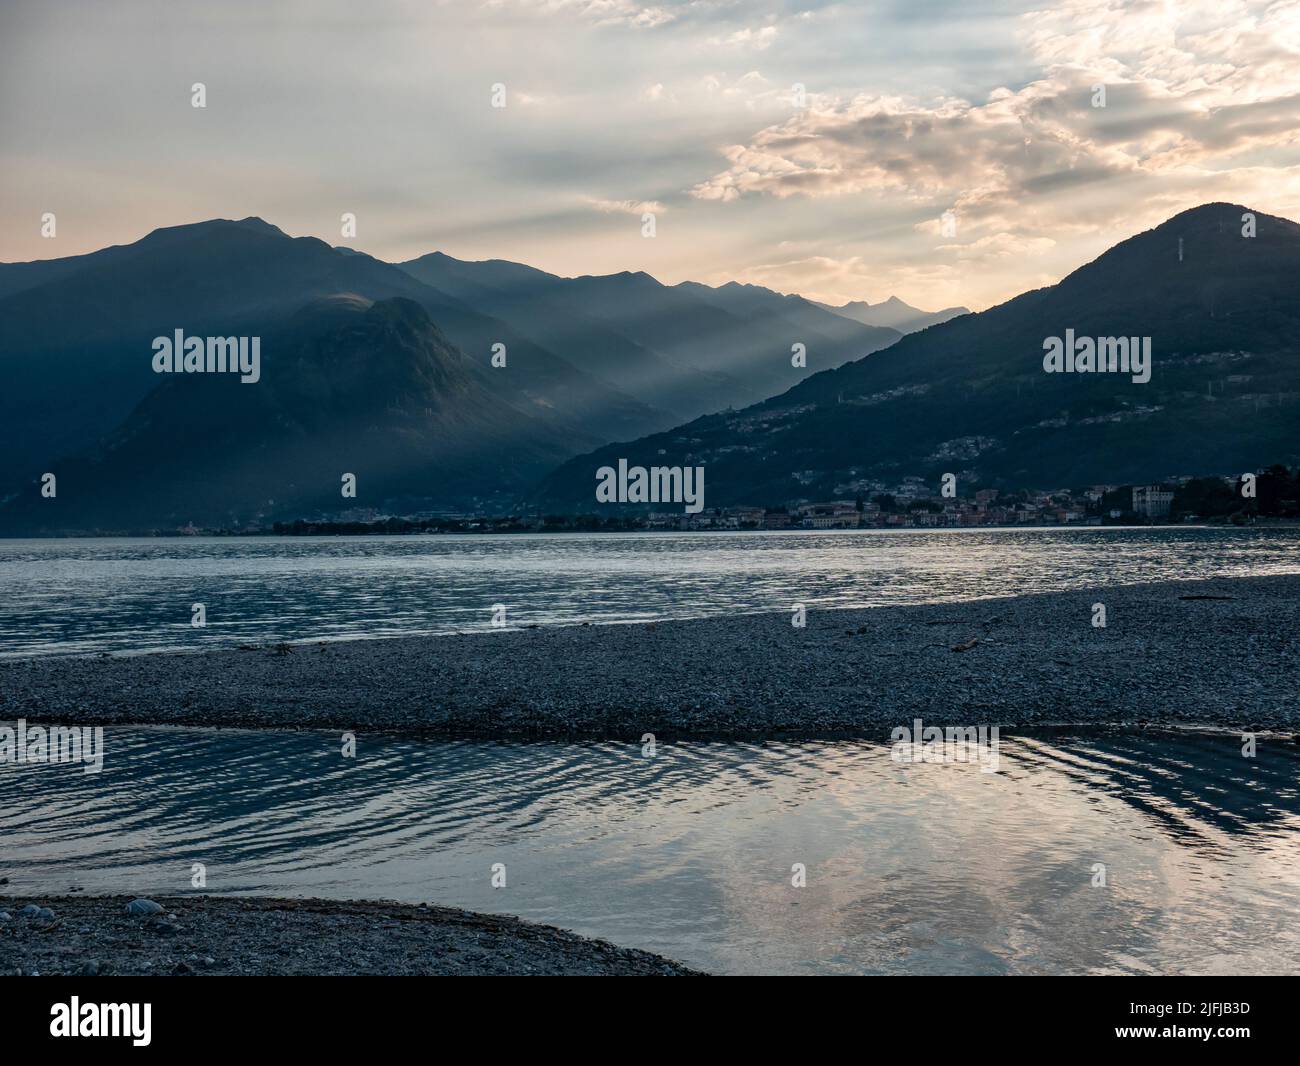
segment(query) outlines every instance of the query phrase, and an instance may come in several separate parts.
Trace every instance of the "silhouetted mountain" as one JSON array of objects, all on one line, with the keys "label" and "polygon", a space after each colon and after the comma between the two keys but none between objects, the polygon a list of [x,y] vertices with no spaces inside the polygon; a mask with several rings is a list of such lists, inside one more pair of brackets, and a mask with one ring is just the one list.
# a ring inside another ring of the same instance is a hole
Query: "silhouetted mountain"
[{"label": "silhouetted mountain", "polygon": [[[706,504],[850,497],[913,474],[926,479],[934,492],[942,472],[958,473],[961,493],[979,485],[1059,487],[1154,480],[1184,473],[1236,473],[1300,457],[1300,226],[1283,219],[1257,213],[1257,236],[1243,236],[1244,207],[1210,203],[1123,242],[1057,284],[910,335],[871,357],[811,377],[783,394],[741,411],[719,413],[627,445],[607,447],[567,463],[544,483],[539,496],[552,508],[594,510],[595,469],[623,457],[643,465],[706,465]],[[1128,373],[1045,373],[1044,342],[1071,330],[1079,338],[1149,337],[1153,356],[1150,382],[1137,384]]]},{"label": "silhouetted mountain", "polygon": [[[745,390],[741,383],[697,372],[635,342],[600,317],[589,313],[587,305],[566,291],[566,280],[523,265],[502,261],[464,262],[436,252],[399,265],[413,277],[457,297],[484,312],[507,319],[590,376],[639,399],[660,413],[659,429],[704,410],[722,409],[738,400]],[[628,427],[618,437],[629,440],[637,435]]]},{"label": "silhouetted mountain", "polygon": [[283,231],[259,218],[249,217],[239,221],[216,220],[156,230],[139,242],[123,246],[112,246],[83,255],[18,263],[0,263],[0,298],[70,275],[92,266],[106,266],[128,262],[143,249],[159,250],[172,243],[183,243],[192,238],[230,227],[237,227],[264,234],[286,237]]},{"label": "silhouetted mountain", "polygon": [[[628,439],[672,423],[672,415],[648,400],[620,388],[604,374],[593,372],[586,354],[594,345],[585,330],[595,325],[576,320],[572,325],[572,336],[549,337],[534,329],[534,322],[502,317],[494,301],[480,298],[459,283],[443,289],[412,271],[353,253],[417,281],[436,299],[426,295],[421,301],[445,333],[469,355],[472,366],[482,374],[489,389],[523,411],[562,426],[572,435],[576,450],[584,440]],[[490,359],[497,343],[505,346],[506,367],[493,367]],[[577,353],[581,358],[571,359],[567,353]]]},{"label": "silhouetted mountain", "polygon": [[827,304],[817,305],[839,315],[867,325],[890,327],[904,334],[916,332],[972,312],[964,306],[952,307],[933,312],[926,312],[911,306],[894,295],[886,300],[874,305],[864,301],[851,301],[837,307]]},{"label": "silhouetted mountain", "polygon": [[[586,372],[681,419],[761,399],[783,389],[817,369],[837,366],[895,342],[898,332],[854,324],[797,296],[788,297],[757,286],[731,285],[716,289],[694,283],[667,287],[643,272],[564,278],[506,261],[464,262],[437,252],[401,265],[415,277],[479,309],[506,319]],[[791,365],[791,346],[800,342],[806,349],[807,369]]]},{"label": "silhouetted mountain", "polygon": [[[825,369],[832,369],[844,363],[889,346],[900,338],[902,331],[893,328],[855,323],[801,296],[781,294],[761,286],[732,282],[716,287],[685,281],[676,287],[745,321],[752,330],[790,338],[790,344],[802,343],[806,350],[809,374]],[[778,379],[786,374],[783,367],[771,380],[772,385],[784,384]],[[764,388],[764,392],[770,394],[771,388]]]},{"label": "silhouetted mountain", "polygon": [[[136,243],[67,259],[0,266],[0,347],[0,366],[10,387],[0,392],[0,446],[12,468],[22,469],[89,445],[114,428],[158,381],[150,369],[151,340],[180,327],[192,335],[259,335],[310,301],[344,292],[379,300],[401,295],[419,302],[468,357],[472,368],[491,391],[525,412],[556,422],[580,448],[621,434],[634,435],[663,424],[664,415],[584,374],[512,327],[420,282],[406,272],[362,254],[345,254],[314,238],[291,238],[257,218],[235,222],[221,220],[157,230]],[[489,365],[493,343],[508,346],[508,370],[495,370]]]},{"label": "silhouetted mountain", "polygon": [[[419,304],[403,297],[375,303],[353,296],[313,302],[262,341],[277,357],[263,360],[261,381],[243,384],[234,373],[173,374],[147,396],[120,428],[87,454],[48,465],[57,478],[57,497],[43,499],[35,482],[0,510],[0,529],[32,532],[173,529],[188,523],[229,526],[367,507],[405,512],[453,507],[493,509],[518,498],[520,490],[571,452],[566,434],[507,405],[488,391],[464,355],[448,342]],[[344,474],[356,476],[356,498],[342,496]]]}]

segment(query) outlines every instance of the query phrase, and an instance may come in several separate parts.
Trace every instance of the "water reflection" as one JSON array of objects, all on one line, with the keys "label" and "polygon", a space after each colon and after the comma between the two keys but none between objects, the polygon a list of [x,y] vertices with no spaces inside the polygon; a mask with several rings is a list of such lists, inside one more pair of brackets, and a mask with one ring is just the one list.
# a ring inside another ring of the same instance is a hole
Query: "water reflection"
[{"label": "water reflection", "polygon": [[[1123,732],[1002,738],[1002,773],[986,775],[973,765],[899,765],[882,743],[662,745],[651,760],[636,746],[411,741],[361,736],[356,760],[342,759],[336,734],[113,728],[104,773],[88,776],[69,768],[0,766],[4,871],[17,893],[64,891],[72,883],[91,891],[184,893],[194,861],[207,864],[209,891],[419,899],[513,913],[730,972],[1293,972],[1300,963],[1300,751],[1290,742],[1261,738],[1256,759],[1243,759],[1238,736]],[[507,863],[508,888],[492,890],[488,875],[493,862]],[[790,886],[795,862],[808,868],[807,888]],[[1106,887],[1094,886],[1096,863],[1106,866]]]},{"label": "water reflection", "polygon": [[1237,838],[1267,838],[1274,830],[1285,829],[1300,809],[1300,747],[1279,738],[1269,744],[1266,757],[1246,758],[1240,733],[1209,738],[1198,734],[1157,732],[1140,734],[1118,733],[1107,736],[1103,747],[1077,737],[1058,743],[1023,740],[1017,747],[1015,761],[1023,766],[1042,766],[1054,770],[1083,789],[1115,797],[1127,803],[1179,844],[1204,849],[1219,849],[1238,843]]}]

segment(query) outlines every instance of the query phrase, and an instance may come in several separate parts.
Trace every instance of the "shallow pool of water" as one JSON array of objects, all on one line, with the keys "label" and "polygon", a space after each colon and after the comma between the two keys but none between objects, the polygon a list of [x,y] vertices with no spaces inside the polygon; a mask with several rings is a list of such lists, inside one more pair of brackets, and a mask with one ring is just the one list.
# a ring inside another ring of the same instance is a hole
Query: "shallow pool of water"
[{"label": "shallow pool of water", "polygon": [[[1296,972],[1300,967],[1300,747],[1281,740],[1260,740],[1256,758],[1244,758],[1239,736],[1121,732],[1001,738],[999,773],[972,763],[902,764],[879,742],[660,745],[652,758],[625,744],[425,742],[361,735],[355,759],[343,758],[336,734],[109,728],[104,770],[92,775],[72,766],[0,765],[0,870],[17,894],[63,893],[75,884],[92,893],[190,893],[193,863],[205,864],[208,892],[422,900],[526,917],[660,953],[712,971],[774,973],[1175,973]],[[505,865],[506,887],[492,888],[493,864]],[[807,887],[792,886],[794,864],[806,866]]]}]

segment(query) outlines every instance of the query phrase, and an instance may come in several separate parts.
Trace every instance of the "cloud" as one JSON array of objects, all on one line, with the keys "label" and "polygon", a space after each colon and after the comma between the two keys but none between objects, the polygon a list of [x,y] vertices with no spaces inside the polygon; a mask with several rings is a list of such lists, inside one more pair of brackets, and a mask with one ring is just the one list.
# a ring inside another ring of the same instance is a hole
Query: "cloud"
[{"label": "cloud", "polygon": [[952,253],[959,261],[972,262],[981,262],[993,259],[1003,259],[1014,256],[1021,259],[1048,251],[1056,246],[1056,241],[1045,237],[1027,237],[1003,232],[984,236],[970,242],[941,245],[937,250],[941,253]]},{"label": "cloud", "polygon": [[[1194,200],[1237,167],[1258,168],[1261,155],[1300,148],[1300,3],[1223,0],[1171,3],[1122,0],[1067,0],[1052,8],[1023,16],[1019,32],[1038,70],[1020,88],[997,88],[979,102],[957,97],[925,100],[875,94],[815,97],[807,108],[721,151],[729,166],[691,188],[695,199],[728,203],[754,194],[782,199],[863,196],[959,211],[970,225],[992,232],[1085,227],[1116,216],[1134,205],[1118,201],[1177,192]],[[1277,178],[1293,190],[1293,174],[1279,162]],[[1098,106],[1098,86],[1105,86],[1105,106]]]},{"label": "cloud", "polygon": [[[88,0],[9,0],[0,39],[0,96],[32,102],[0,115],[8,165],[0,170],[0,197],[11,217],[5,259],[70,254],[135,239],[150,228],[203,218],[265,215],[289,231],[335,240],[340,211],[357,211],[367,252],[403,260],[439,247],[466,258],[511,258],[569,274],[643,268],[667,280],[749,277],[783,289],[879,299],[894,293],[919,306],[986,305],[1061,276],[1120,240],[1201,201],[1226,200],[1300,218],[1300,0],[1028,0],[975,4],[961,0],[379,0],[363,10],[345,0],[316,0],[307,19],[269,21],[259,0],[141,0],[120,10]],[[666,210],[677,220],[654,241],[637,239],[629,216]],[[61,212],[57,249],[25,222],[58,203],[81,205]],[[195,113],[184,93],[207,70],[209,109]],[[507,82],[510,107],[488,111],[489,85]],[[1096,84],[1106,85],[1106,108],[1091,106]],[[951,209],[957,229],[947,237],[938,220]],[[196,155],[214,163],[195,172]]]},{"label": "cloud", "polygon": [[710,38],[708,43],[714,47],[748,49],[759,51],[767,50],[775,41],[778,35],[778,28],[772,24],[756,29],[747,27],[736,31],[724,37]]},{"label": "cloud", "polygon": [[637,29],[652,29],[674,21],[680,12],[674,8],[689,6],[684,4],[643,5],[632,0],[486,0],[483,6],[489,10],[497,8],[518,8],[544,15],[570,15],[601,26],[625,26]]},{"label": "cloud", "polygon": [[601,213],[622,213],[636,215],[641,215],[647,212],[657,214],[665,213],[667,209],[664,205],[656,201],[614,200],[592,198],[588,197],[585,202]]}]

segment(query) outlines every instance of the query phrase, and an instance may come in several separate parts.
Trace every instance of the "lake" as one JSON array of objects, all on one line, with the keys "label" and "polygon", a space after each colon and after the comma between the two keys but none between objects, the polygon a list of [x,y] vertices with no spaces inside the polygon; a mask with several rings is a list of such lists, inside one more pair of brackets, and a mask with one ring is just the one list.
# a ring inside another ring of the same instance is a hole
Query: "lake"
[{"label": "lake", "polygon": [[[248,642],[327,640],[490,630],[494,605],[504,605],[507,626],[628,622],[786,609],[796,602],[823,609],[962,600],[1158,580],[1300,572],[1300,529],[1142,528],[676,533],[286,538],[63,539],[0,541],[0,656],[228,647]],[[192,626],[195,603],[204,604],[206,627]]]},{"label": "lake", "polygon": [[[1293,972],[1300,967],[1300,748],[1287,738],[1262,738],[1252,759],[1233,734],[1099,730],[1002,737],[999,773],[969,763],[899,764],[879,741],[662,744],[652,756],[625,744],[430,742],[362,734],[356,759],[342,758],[334,733],[112,727],[102,774],[62,766],[0,765],[0,869],[15,893],[188,893],[193,863],[205,864],[208,892],[426,901],[523,916],[725,973],[1184,973]],[[939,602],[1160,580],[1300,572],[1300,529],[1091,529],[0,541],[0,655],[15,656],[223,647],[255,642],[373,638],[404,634],[490,631],[494,604],[505,605],[507,626],[617,623],[741,612]],[[204,604],[207,626],[191,626],[192,604]],[[489,883],[495,863],[506,867],[506,888]],[[797,864],[806,870],[806,887],[791,884]]]},{"label": "lake", "polygon": [[[432,742],[361,736],[355,759],[343,758],[337,734],[109,727],[103,773],[86,775],[78,767],[0,764],[0,863],[16,894],[64,893],[75,884],[90,893],[184,894],[191,891],[192,863],[205,864],[208,892],[426,901],[523,916],[725,973],[1029,974],[1294,973],[1300,966],[1300,745],[1261,738],[1256,757],[1244,758],[1239,736],[1190,733],[1106,732],[1003,737],[997,774],[972,763],[903,764],[875,742],[661,745],[651,758],[631,744]],[[806,888],[791,885],[796,862],[807,868]],[[496,863],[506,866],[505,888],[489,883]]]}]

